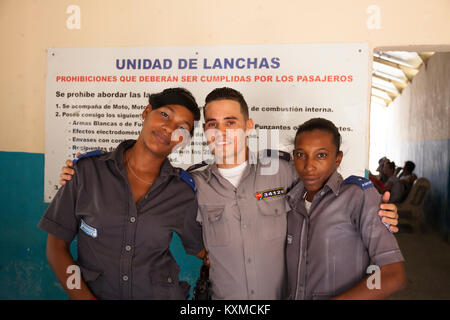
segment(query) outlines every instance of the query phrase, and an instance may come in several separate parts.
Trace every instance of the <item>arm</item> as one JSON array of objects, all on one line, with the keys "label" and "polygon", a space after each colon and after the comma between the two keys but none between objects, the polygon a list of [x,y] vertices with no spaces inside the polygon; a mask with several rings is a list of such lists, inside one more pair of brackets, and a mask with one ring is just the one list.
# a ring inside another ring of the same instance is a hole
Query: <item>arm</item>
[{"label": "arm", "polygon": [[392,187],[393,183],[391,180],[388,180],[384,186],[383,192],[390,191]]},{"label": "arm", "polygon": [[385,299],[397,291],[403,289],[406,284],[406,276],[403,263],[401,262],[397,262],[380,267],[380,289],[369,289],[367,282],[370,275],[364,278],[363,280],[353,287],[345,292],[331,299],[334,300],[364,300]]},{"label": "arm", "polygon": [[[73,161],[68,159],[65,163],[66,165],[62,167],[60,176],[61,180],[60,181],[60,185],[65,185],[66,183],[66,181],[70,181],[75,172],[73,168],[74,164],[73,165]],[[76,155],[76,157],[79,157],[81,154],[79,151]]]},{"label": "arm", "polygon": [[415,175],[412,174],[407,177],[408,178],[399,179],[400,182],[405,185],[412,185],[414,182],[416,178]]},{"label": "arm", "polygon": [[204,248],[195,256],[198,257],[200,259],[202,259],[204,264],[208,266],[209,268],[210,264],[209,259],[207,252],[205,248]]},{"label": "arm", "polygon": [[[335,299],[384,299],[405,286],[406,280],[405,272],[403,264],[403,257],[394,236],[386,230],[385,226],[380,223],[379,218],[375,213],[379,204],[380,199],[378,193],[372,187],[364,191],[361,206],[354,217],[357,222],[357,226],[362,240],[373,265],[380,266],[379,273],[367,276],[354,286],[348,290],[335,297]],[[375,278],[375,284],[381,285],[373,288],[369,285],[372,278]],[[383,196],[382,202],[388,201],[389,195],[388,193]],[[382,204],[386,206],[390,204]]]},{"label": "arm", "polygon": [[79,185],[79,178],[73,170],[74,177],[70,176],[73,182],[62,187],[55,196],[38,225],[38,227],[42,229],[48,233],[46,249],[46,257],[56,276],[67,293],[70,299],[88,299],[95,298],[82,278],[81,273],[79,279],[80,289],[69,289],[67,285],[67,279],[76,275],[72,273],[67,273],[68,267],[77,265],[74,260],[70,252],[70,244],[78,232],[79,224],[75,211],[77,198],[77,192]]},{"label": "arm", "polygon": [[68,267],[76,264],[70,252],[70,244],[62,240],[51,234],[48,234],[46,252],[47,259],[54,272],[70,299],[74,300],[89,299],[95,298],[80,275],[80,289],[69,289],[67,286],[67,279],[71,276],[67,272]]},{"label": "arm", "polygon": [[398,224],[398,215],[397,208],[396,204],[388,203],[390,197],[390,193],[388,192],[383,193],[382,202],[380,205],[380,211],[378,211],[378,215],[382,217],[382,221],[387,223],[390,225],[389,227],[391,231],[395,233],[399,231],[398,227],[396,227]]},{"label": "arm", "polygon": [[75,172],[73,168],[73,162],[70,160],[66,160],[66,166],[62,167],[60,176],[61,180],[60,181],[60,185],[65,185],[66,183],[66,181],[70,181]]},{"label": "arm", "polygon": [[204,247],[197,255],[196,253],[196,257],[198,257],[198,258],[203,260],[205,258],[206,254],[206,250]]}]

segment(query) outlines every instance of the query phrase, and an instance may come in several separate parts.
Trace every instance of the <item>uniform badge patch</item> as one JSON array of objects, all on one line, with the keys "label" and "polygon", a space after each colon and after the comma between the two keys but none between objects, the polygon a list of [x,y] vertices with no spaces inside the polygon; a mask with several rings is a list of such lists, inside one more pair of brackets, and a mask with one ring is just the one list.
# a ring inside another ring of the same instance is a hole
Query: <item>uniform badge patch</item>
[{"label": "uniform badge patch", "polygon": [[85,220],[81,220],[81,222],[80,229],[85,232],[85,233],[93,238],[96,238],[97,236],[97,229],[88,225],[88,224],[83,221]]},{"label": "uniform badge patch", "polygon": [[99,156],[103,154],[104,153],[100,150],[99,149],[95,150],[82,154],[78,157],[73,160],[73,164],[76,164],[80,159],[85,158],[96,156]]},{"label": "uniform badge patch", "polygon": [[257,200],[264,200],[262,199],[277,197],[286,195],[285,194],[285,189],[282,187],[278,187],[280,188],[277,188],[266,190],[265,191],[257,192],[254,194]]},{"label": "uniform badge patch", "polygon": [[344,183],[349,184],[354,184],[358,185],[364,190],[370,187],[373,187],[373,183],[368,179],[362,177],[351,175],[346,180],[345,178]]}]

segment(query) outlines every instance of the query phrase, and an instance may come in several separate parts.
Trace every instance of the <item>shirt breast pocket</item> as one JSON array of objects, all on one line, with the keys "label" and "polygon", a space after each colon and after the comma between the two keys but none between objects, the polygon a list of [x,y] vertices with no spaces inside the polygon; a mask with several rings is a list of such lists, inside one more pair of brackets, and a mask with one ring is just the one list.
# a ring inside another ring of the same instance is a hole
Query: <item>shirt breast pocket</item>
[{"label": "shirt breast pocket", "polygon": [[210,206],[200,205],[200,210],[203,216],[203,229],[205,233],[207,245],[212,246],[225,246],[229,244],[230,238],[230,232],[228,223],[226,218],[224,214],[225,210],[225,206]]},{"label": "shirt breast pocket", "polygon": [[280,239],[284,241],[286,236],[287,228],[286,212],[285,199],[283,198],[276,199],[260,200],[262,202],[258,204],[258,208],[261,215],[262,225],[261,223],[263,237],[267,240],[271,240]]}]

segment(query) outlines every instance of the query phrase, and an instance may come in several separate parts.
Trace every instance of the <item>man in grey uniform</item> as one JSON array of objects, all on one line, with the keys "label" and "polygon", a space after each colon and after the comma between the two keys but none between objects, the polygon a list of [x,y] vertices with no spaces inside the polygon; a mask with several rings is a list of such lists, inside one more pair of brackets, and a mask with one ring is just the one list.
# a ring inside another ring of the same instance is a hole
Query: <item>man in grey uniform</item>
[{"label": "man in grey uniform", "polygon": [[[199,192],[197,196],[199,208],[197,219],[202,225],[204,243],[210,262],[210,277],[213,299],[234,299],[238,300],[257,299],[282,299],[285,288],[285,263],[286,211],[284,197],[297,178],[294,167],[289,164],[289,154],[285,160],[278,161],[278,155],[271,155],[264,164],[255,154],[249,154],[246,143],[236,143],[226,131],[240,130],[244,132],[253,128],[253,122],[248,116],[247,104],[240,93],[230,88],[221,88],[213,90],[206,98],[204,130],[216,159],[215,163],[194,171],[188,169],[192,174]],[[273,161],[277,161],[278,169],[269,174],[261,174],[265,170],[269,170]],[[216,136],[212,138],[208,136],[211,129],[217,130]]]},{"label": "man in grey uniform", "polygon": [[250,159],[251,164],[246,164],[239,183],[235,186],[221,174],[217,165],[211,165],[202,171],[192,173],[199,192],[198,197],[199,212],[196,220],[202,223],[204,244],[210,261],[210,277],[213,299],[233,299],[237,300],[258,299],[281,299],[284,293],[285,273],[285,266],[284,253],[286,234],[286,210],[284,196],[295,180],[293,168],[285,159],[280,161],[278,174],[262,175],[261,171],[271,165]]}]

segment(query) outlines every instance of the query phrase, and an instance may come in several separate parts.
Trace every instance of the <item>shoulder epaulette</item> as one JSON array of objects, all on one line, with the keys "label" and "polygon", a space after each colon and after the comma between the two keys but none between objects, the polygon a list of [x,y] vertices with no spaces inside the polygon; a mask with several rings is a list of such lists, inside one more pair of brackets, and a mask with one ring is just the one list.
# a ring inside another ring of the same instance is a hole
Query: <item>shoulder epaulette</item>
[{"label": "shoulder epaulette", "polygon": [[351,175],[343,181],[343,183],[348,184],[354,184],[358,185],[364,190],[370,187],[373,187],[373,183],[370,180],[359,176]]},{"label": "shoulder epaulette", "polygon": [[73,164],[76,164],[80,159],[87,158],[95,156],[99,156],[103,154],[103,152],[99,149],[91,151],[84,153],[79,156],[73,160]]},{"label": "shoulder epaulette", "polygon": [[197,169],[208,165],[209,164],[204,161],[203,162],[196,164],[193,165],[186,169],[187,172],[189,172],[193,171]]},{"label": "shoulder epaulette", "polygon": [[275,150],[268,149],[264,150],[259,154],[263,157],[268,157],[268,158],[272,157],[272,153],[275,156],[278,151],[278,157],[283,160],[288,161],[290,161],[291,158],[289,153],[284,151],[279,150]]},{"label": "shoulder epaulette", "polygon": [[182,169],[179,169],[179,177],[189,185],[193,190],[195,194],[197,194],[197,190],[193,177],[186,171]]}]

